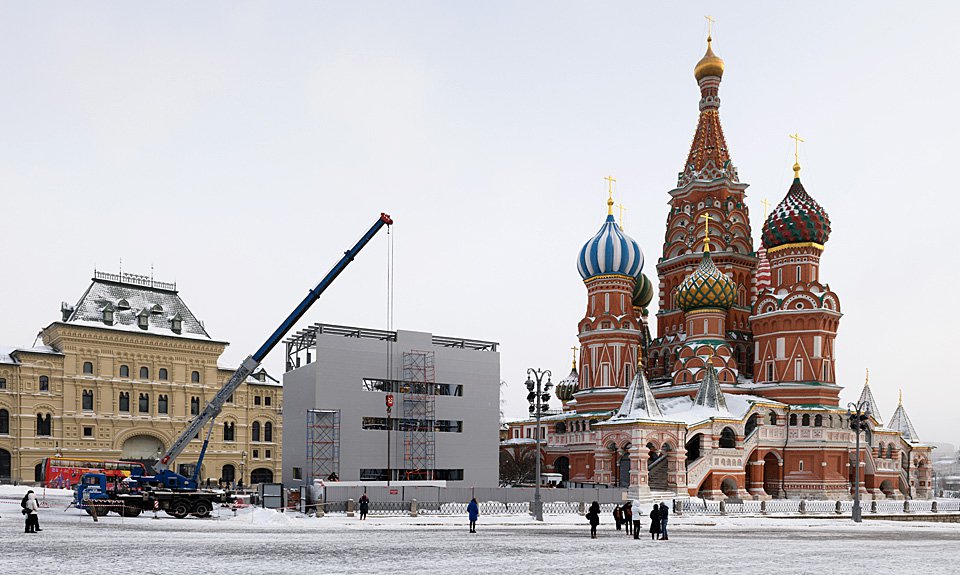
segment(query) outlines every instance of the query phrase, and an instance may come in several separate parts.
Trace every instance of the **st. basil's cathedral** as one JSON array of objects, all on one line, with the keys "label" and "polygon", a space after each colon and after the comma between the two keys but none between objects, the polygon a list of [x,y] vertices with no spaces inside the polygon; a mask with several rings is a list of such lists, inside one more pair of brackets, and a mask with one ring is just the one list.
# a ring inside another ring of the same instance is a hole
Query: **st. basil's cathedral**
[{"label": "st. basil's cathedral", "polygon": [[[832,228],[827,212],[803,187],[797,160],[792,185],[762,225],[761,245],[754,249],[745,184],[740,181],[725,140],[719,114],[723,60],[713,52],[709,35],[706,52],[693,71],[700,90],[699,119],[689,154],[670,197],[662,255],[656,263],[658,292],[645,272],[643,250],[615,221],[611,194],[606,221],[581,250],[576,265],[586,287],[586,311],[578,325],[579,361],[555,389],[563,409],[540,419],[544,472],[560,474],[566,484],[615,486],[627,487],[634,498],[675,494],[713,498],[769,499],[773,498],[847,499],[854,493],[855,439],[836,379],[834,345],[841,315],[839,297],[820,276],[819,263]],[[859,399],[871,410],[866,432],[861,434],[860,493],[873,498],[922,498],[931,495],[931,446],[921,442],[901,403],[886,424],[866,381]],[[500,449],[520,458],[537,436],[534,419],[510,422]],[[656,338],[651,333],[647,307],[657,295]]]}]

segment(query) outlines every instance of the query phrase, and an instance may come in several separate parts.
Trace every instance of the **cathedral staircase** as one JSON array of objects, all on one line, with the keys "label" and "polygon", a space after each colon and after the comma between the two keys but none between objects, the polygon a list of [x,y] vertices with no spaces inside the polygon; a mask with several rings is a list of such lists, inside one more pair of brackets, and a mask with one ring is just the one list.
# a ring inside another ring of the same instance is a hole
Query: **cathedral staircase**
[{"label": "cathedral staircase", "polygon": [[666,456],[661,455],[648,464],[648,485],[651,491],[669,491],[668,480],[668,461]]}]

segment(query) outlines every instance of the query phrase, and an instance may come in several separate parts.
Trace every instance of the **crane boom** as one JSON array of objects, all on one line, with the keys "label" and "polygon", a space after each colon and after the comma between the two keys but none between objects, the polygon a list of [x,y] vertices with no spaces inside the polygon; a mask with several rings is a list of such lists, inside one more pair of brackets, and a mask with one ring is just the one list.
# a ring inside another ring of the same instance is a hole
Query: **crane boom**
[{"label": "crane boom", "polygon": [[[353,247],[345,252],[343,256],[317,285],[309,293],[254,354],[246,358],[228,381],[191,423],[177,438],[154,466],[155,471],[158,475],[166,473],[170,465],[184,450],[192,439],[200,432],[204,425],[212,421],[221,411],[224,403],[236,390],[257,368],[268,354],[338,276],[384,225],[390,226],[394,223],[388,214],[381,213],[379,218],[373,225],[357,242]],[[197,461],[198,470],[201,462]]]}]

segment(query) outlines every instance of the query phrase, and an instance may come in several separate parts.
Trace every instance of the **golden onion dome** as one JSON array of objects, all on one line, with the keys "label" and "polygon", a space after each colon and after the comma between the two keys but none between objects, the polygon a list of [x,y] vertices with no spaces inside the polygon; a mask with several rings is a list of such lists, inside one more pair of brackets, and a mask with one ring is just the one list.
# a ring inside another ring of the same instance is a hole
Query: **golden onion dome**
[{"label": "golden onion dome", "polygon": [[680,284],[676,296],[676,303],[682,310],[686,312],[696,309],[710,308],[729,309],[734,304],[736,297],[736,289],[733,281],[719,270],[712,261],[709,251],[704,251],[701,262],[697,269]]},{"label": "golden onion dome", "polygon": [[713,52],[711,46],[712,38],[708,36],[707,43],[708,43],[706,53],[696,65],[694,71],[696,80],[699,82],[703,77],[711,76],[722,77],[724,70],[724,61]]}]

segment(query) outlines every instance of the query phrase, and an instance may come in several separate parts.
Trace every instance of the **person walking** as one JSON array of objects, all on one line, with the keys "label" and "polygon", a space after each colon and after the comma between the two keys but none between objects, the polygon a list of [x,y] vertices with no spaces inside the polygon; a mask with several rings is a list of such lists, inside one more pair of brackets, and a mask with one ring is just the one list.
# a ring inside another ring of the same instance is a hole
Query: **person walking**
[{"label": "person walking", "polygon": [[658,504],[654,504],[649,516],[650,516],[651,522],[649,530],[652,540],[660,538],[660,512]]},{"label": "person walking", "polygon": [[599,517],[600,511],[600,507],[598,501],[593,501],[586,516],[591,526],[591,538],[597,538],[597,528],[600,523]]},{"label": "person walking", "polygon": [[616,530],[620,531],[623,519],[622,510],[620,506],[616,505],[614,509],[612,514],[615,522]]},{"label": "person walking", "polygon": [[668,533],[667,528],[668,524],[669,510],[665,503],[661,502],[659,506],[660,515],[661,535],[661,540],[668,540]]},{"label": "person walking", "polygon": [[631,535],[633,532],[633,527],[632,520],[633,516],[632,507],[632,502],[628,501],[623,507],[621,511],[623,523],[625,524],[626,530],[626,534]]},{"label": "person walking", "polygon": [[360,519],[365,520],[368,513],[370,500],[365,492],[360,498],[358,502],[359,506]]},{"label": "person walking", "polygon": [[38,516],[39,504],[36,499],[34,492],[30,489],[22,500],[21,503],[25,517],[25,533],[35,533],[43,530],[39,527]]},{"label": "person walking", "polygon": [[467,507],[468,514],[470,526],[470,533],[476,533],[476,523],[478,519],[479,513],[479,507],[477,502],[475,498],[472,498]]}]

